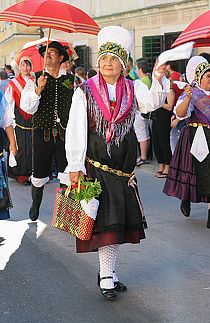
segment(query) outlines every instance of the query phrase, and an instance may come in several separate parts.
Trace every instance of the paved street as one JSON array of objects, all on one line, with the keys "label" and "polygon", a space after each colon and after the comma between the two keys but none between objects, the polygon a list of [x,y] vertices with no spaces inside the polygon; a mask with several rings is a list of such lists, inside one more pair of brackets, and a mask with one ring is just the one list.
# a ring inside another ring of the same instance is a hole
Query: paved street
[{"label": "paved street", "polygon": [[149,227],[146,231],[147,238],[139,245],[125,245],[120,248],[117,266],[117,271],[121,281],[127,285],[128,289],[127,293],[120,294],[117,300],[112,302],[103,299],[96,285],[96,279],[98,268],[98,262],[97,253],[85,254],[75,254],[75,238],[50,226],[55,196],[56,181],[46,185],[39,223],[30,223],[27,217],[28,210],[31,202],[30,195],[30,188],[22,186],[10,179],[10,187],[14,204],[10,221],[0,221],[0,284],[0,323],[52,323],[56,322],[69,323],[91,322],[132,323],[210,323],[210,253],[209,249],[210,231],[206,228],[207,214],[207,206],[203,204],[193,205],[191,218],[186,218],[179,212],[179,201],[168,197],[161,193],[164,181],[154,177],[153,169],[150,165],[136,171],[143,204]]}]

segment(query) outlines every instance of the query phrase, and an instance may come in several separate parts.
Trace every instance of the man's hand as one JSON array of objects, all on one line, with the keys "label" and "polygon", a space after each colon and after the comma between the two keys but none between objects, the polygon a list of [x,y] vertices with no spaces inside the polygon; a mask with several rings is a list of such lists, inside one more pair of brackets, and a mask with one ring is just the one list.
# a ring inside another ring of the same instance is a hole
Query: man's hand
[{"label": "man's hand", "polygon": [[38,78],[37,83],[37,87],[35,91],[37,95],[40,95],[44,88],[45,88],[47,80],[47,76],[42,75]]}]

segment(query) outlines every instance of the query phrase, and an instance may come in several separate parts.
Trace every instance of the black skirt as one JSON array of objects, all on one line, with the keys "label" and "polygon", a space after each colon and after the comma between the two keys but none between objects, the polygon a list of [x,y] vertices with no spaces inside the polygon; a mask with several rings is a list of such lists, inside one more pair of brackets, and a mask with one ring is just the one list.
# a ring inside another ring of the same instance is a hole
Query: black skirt
[{"label": "black skirt", "polygon": [[[77,238],[77,252],[86,252],[96,250],[102,246],[114,244],[130,242],[131,243],[139,243],[141,239],[145,238],[143,226],[142,212],[141,211],[138,200],[138,193],[137,186],[134,188],[128,185],[129,177],[121,177],[94,167],[93,165],[89,164],[87,166],[88,175],[92,178],[96,178],[100,181],[102,188],[102,192],[99,198],[99,207],[94,226],[92,238],[90,241],[81,241]],[[107,147],[103,138],[98,136],[95,132],[89,132],[88,137],[88,143],[87,156],[92,159],[110,167],[114,169],[120,170],[126,173],[132,173],[135,167],[136,159],[137,140],[134,132],[132,129],[124,138],[119,147],[115,145],[112,145],[111,150],[111,159],[107,153]]]}]

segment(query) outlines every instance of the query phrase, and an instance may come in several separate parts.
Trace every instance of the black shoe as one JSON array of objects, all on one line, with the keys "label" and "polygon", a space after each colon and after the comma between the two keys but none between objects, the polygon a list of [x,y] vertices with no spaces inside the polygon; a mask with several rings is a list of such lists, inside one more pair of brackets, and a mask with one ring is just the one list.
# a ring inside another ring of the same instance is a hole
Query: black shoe
[{"label": "black shoe", "polygon": [[39,209],[41,204],[43,193],[44,186],[40,187],[35,187],[32,183],[32,201],[33,199],[32,205],[29,211],[29,217],[32,221],[36,221],[38,219],[39,215]]},{"label": "black shoe", "polygon": [[180,209],[184,216],[189,217],[190,215],[191,208],[190,201],[188,200],[182,200],[180,205]]},{"label": "black shoe", "polygon": [[115,291],[118,292],[123,292],[127,291],[127,287],[122,283],[119,281],[118,282],[114,282],[115,287],[114,288]]},{"label": "black shoe", "polygon": [[29,217],[32,221],[36,221],[38,219],[39,215],[39,208],[37,208],[35,203],[33,202],[29,211]]},{"label": "black shoe", "polygon": [[208,209],[208,214],[207,227],[208,228],[210,229],[210,209]]},{"label": "black shoe", "polygon": [[31,181],[29,180],[26,181],[22,183],[24,186],[30,186],[31,185]]},{"label": "black shoe", "polygon": [[[127,291],[127,288],[124,284],[119,281],[118,282],[114,282],[114,290],[117,292],[123,292]],[[98,281],[97,283],[99,287],[100,285],[100,275],[98,271]]]},{"label": "black shoe", "polygon": [[[100,291],[103,297],[108,300],[112,300],[116,299],[117,294],[115,290],[115,288],[108,289],[104,288],[101,288],[100,286]],[[100,278],[100,281],[106,279],[111,279],[114,277],[110,276],[106,276],[108,277],[104,277]]]}]

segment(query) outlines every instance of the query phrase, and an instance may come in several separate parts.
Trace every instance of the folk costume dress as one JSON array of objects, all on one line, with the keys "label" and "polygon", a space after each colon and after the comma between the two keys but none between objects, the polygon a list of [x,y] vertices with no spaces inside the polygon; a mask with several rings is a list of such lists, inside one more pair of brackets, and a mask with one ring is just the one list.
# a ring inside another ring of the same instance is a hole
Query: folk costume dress
[{"label": "folk costume dress", "polygon": [[[139,196],[135,177],[133,174],[136,162],[136,155],[137,141],[133,126],[137,106],[137,102],[134,96],[134,89],[133,82],[125,79],[121,76],[115,85],[107,84],[100,73],[87,81],[76,90],[73,96],[69,120],[66,133],[66,150],[68,165],[65,172],[75,172],[80,170],[92,178],[96,178],[100,181],[102,188],[102,192],[99,198],[99,207],[95,223],[92,237],[90,241],[81,241],[77,239],[77,252],[84,252],[93,251],[103,246],[127,243],[139,243],[141,239],[145,238],[144,230],[145,224],[143,216],[143,211]],[[99,163],[99,167],[94,167],[94,162]]]},{"label": "folk costume dress", "polygon": [[[4,220],[10,218],[9,211],[9,210],[12,206],[12,203],[8,185],[8,181],[7,176],[6,167],[3,154],[4,144],[4,137],[2,136],[2,132],[0,132],[0,220]],[[12,125],[13,127],[14,123],[14,122],[6,101],[1,91],[0,93],[0,128],[6,129],[5,128]]]},{"label": "folk costume dress", "polygon": [[[181,200],[187,200],[195,203],[202,202],[210,203],[210,138],[210,91],[204,91],[196,85],[193,89],[191,102],[188,108],[186,119],[186,124],[181,133],[172,158],[167,179],[163,191],[167,195],[176,197]],[[185,92],[176,104],[179,105],[186,96]],[[196,151],[193,153],[192,147],[194,146]]]},{"label": "folk costume dress", "polygon": [[9,103],[10,107],[14,113],[15,122],[16,122],[15,130],[16,138],[18,146],[18,150],[16,158],[17,162],[17,166],[12,168],[8,165],[8,171],[9,177],[16,178],[17,181],[22,183],[27,181],[27,179],[31,176],[32,172],[32,115],[27,113],[21,109],[20,100],[21,96],[21,92],[22,92],[29,78],[28,77],[24,77],[20,74],[15,78],[10,81],[7,89],[5,95],[6,99]]}]

